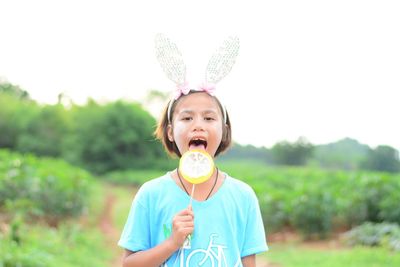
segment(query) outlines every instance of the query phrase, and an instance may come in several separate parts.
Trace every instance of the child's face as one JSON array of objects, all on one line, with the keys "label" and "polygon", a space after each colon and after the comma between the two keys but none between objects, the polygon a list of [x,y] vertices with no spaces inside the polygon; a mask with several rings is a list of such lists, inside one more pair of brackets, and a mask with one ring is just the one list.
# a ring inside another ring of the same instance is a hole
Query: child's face
[{"label": "child's face", "polygon": [[191,149],[205,149],[213,157],[221,142],[223,131],[223,127],[227,127],[223,123],[222,114],[217,102],[215,99],[206,93],[200,92],[190,94],[181,98],[174,109],[172,124],[168,128],[168,137],[171,142],[175,141],[176,144],[181,154],[182,154]]}]

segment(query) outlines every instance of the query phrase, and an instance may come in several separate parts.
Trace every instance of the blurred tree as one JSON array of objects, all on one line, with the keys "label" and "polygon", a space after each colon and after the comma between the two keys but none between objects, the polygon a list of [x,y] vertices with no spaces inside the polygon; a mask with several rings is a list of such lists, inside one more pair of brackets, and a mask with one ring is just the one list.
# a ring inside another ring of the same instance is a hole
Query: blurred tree
[{"label": "blurred tree", "polygon": [[29,98],[29,94],[20,88],[9,83],[0,83],[0,148],[7,148],[14,149],[16,148],[19,136],[30,120],[39,110],[37,104]]},{"label": "blurred tree", "polygon": [[363,162],[361,166],[366,169],[379,171],[394,172],[399,172],[400,170],[399,152],[395,149],[389,146],[382,145],[370,150],[367,156],[367,159]]},{"label": "blurred tree", "polygon": [[296,142],[292,143],[285,141],[280,142],[274,145],[271,150],[272,158],[274,162],[279,165],[292,165],[296,166],[301,165],[306,165],[307,161],[312,155],[313,145],[308,142],[305,137],[300,137]]},{"label": "blurred tree", "polygon": [[271,152],[270,150],[264,147],[256,147],[252,145],[245,145],[245,146],[235,143],[234,143],[232,147],[226,152],[221,155],[218,159],[222,161],[229,160],[244,160],[259,161],[263,163],[272,163],[272,159]]},{"label": "blurred tree", "polygon": [[364,144],[359,143],[357,140],[349,138],[345,138],[335,142],[322,145],[315,146],[313,153],[313,160],[316,165],[326,168],[335,168],[349,170],[354,170],[359,168],[361,162],[365,160],[369,150],[369,146]]},{"label": "blurred tree", "polygon": [[0,93],[4,93],[15,97],[19,99],[30,99],[29,94],[28,92],[22,89],[18,86],[5,81],[0,81]]},{"label": "blurred tree", "polygon": [[62,92],[57,95],[57,104],[60,104],[67,108],[71,108],[73,104],[73,102],[71,98],[64,92]]},{"label": "blurred tree", "polygon": [[86,106],[81,107],[77,106],[73,107],[74,128],[73,133],[68,140],[64,152],[65,157],[76,164],[82,165],[95,173],[104,173],[112,170],[121,169],[152,167],[157,160],[164,156],[162,148],[152,135],[153,129],[155,122],[154,118],[138,104],[131,104],[120,101],[102,106],[91,100],[90,100]]},{"label": "blurred tree", "polygon": [[29,152],[43,156],[50,156],[57,157],[61,156],[63,144],[65,137],[69,134],[71,126],[69,115],[67,111],[62,105],[58,104],[59,105],[48,105],[41,107],[39,112],[31,118],[20,134],[17,143],[17,150],[23,152]]}]

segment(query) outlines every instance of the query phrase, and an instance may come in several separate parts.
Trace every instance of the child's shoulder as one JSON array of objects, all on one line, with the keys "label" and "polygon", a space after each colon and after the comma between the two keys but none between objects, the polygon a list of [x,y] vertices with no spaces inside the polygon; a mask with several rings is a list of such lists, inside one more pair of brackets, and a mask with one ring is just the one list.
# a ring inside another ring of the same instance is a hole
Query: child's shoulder
[{"label": "child's shoulder", "polygon": [[257,206],[258,200],[255,192],[252,187],[245,182],[237,178],[232,177],[226,174],[226,186],[224,190],[227,194],[224,194],[234,199],[235,203],[239,203],[238,205],[242,206],[253,207],[252,208]]},{"label": "child's shoulder", "polygon": [[159,177],[150,179],[141,185],[139,189],[138,194],[142,195],[143,193],[144,195],[151,194],[157,194],[159,191],[164,190],[170,186],[171,186],[171,177],[169,172],[168,172],[163,175]]},{"label": "child's shoulder", "polygon": [[233,189],[236,191],[245,193],[246,194],[254,194],[254,191],[252,187],[245,182],[238,178],[233,177],[228,174],[225,173],[226,177],[227,184]]},{"label": "child's shoulder", "polygon": [[171,178],[170,173],[168,172],[163,175],[155,178],[152,178],[144,183],[143,184],[141,187],[142,188],[150,189],[151,188],[156,188],[160,187],[165,186],[170,182]]}]

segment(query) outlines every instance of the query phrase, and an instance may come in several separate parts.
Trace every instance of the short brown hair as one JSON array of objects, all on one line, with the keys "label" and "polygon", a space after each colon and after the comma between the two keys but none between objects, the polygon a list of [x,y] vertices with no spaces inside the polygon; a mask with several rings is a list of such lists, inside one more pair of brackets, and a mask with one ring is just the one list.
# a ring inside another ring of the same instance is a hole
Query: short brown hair
[{"label": "short brown hair", "polygon": [[[170,141],[168,137],[168,125],[172,122],[173,118],[173,114],[176,106],[180,99],[173,101],[169,115],[168,112],[168,108],[171,102],[168,102],[163,111],[160,119],[157,125],[157,127],[154,133],[155,137],[161,141],[167,153],[172,157],[176,156],[181,157],[181,153],[175,143]],[[220,144],[218,147],[214,156],[217,156],[228,149],[230,147],[232,140],[231,125],[229,117],[228,112],[226,112],[226,127],[223,127],[222,139]],[[218,99],[214,97],[220,109],[222,116],[224,113],[224,109],[222,105]],[[190,94],[198,92],[198,91],[191,90],[189,93]],[[168,115],[171,117],[169,122]]]}]

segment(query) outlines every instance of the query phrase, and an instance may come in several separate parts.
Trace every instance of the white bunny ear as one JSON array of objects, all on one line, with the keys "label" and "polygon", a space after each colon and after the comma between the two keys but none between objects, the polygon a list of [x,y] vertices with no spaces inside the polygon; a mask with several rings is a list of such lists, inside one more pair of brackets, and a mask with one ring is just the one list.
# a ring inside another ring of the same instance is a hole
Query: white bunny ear
[{"label": "white bunny ear", "polygon": [[177,85],[181,85],[185,83],[186,73],[186,67],[183,60],[180,52],[175,44],[162,34],[157,34],[155,40],[156,56],[163,70],[169,79],[176,83]]},{"label": "white bunny ear", "polygon": [[206,76],[205,78],[207,83],[216,84],[228,74],[231,70],[234,64],[237,57],[240,45],[238,37],[230,37],[225,40],[220,48],[218,48],[209,61],[206,70]]}]

